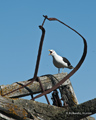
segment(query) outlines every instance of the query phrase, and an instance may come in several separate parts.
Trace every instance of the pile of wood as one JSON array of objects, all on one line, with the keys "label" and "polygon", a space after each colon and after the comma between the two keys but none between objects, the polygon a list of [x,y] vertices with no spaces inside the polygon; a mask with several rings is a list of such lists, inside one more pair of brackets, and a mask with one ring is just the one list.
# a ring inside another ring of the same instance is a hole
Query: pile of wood
[{"label": "pile of wood", "polygon": [[[39,93],[42,92],[39,82],[35,81],[34,80],[33,84],[29,84],[29,85],[23,88],[8,94],[7,93],[25,85],[26,84],[30,82],[31,81],[23,81],[14,83],[10,85],[1,85],[0,88],[0,95],[1,93],[0,100],[0,120],[40,120],[96,120],[92,117],[88,117],[91,115],[96,113],[96,98],[94,99],[81,104],[79,104],[75,94],[71,83],[69,79],[61,85],[60,88],[58,88],[60,91],[63,102],[67,104],[67,106],[62,105],[62,107],[55,106],[42,103],[31,100],[21,99],[20,97],[26,96]],[[40,77],[40,79],[43,85],[44,90],[47,90],[51,88],[63,78],[68,74],[66,73],[60,73],[62,74],[50,75],[45,75]]]}]

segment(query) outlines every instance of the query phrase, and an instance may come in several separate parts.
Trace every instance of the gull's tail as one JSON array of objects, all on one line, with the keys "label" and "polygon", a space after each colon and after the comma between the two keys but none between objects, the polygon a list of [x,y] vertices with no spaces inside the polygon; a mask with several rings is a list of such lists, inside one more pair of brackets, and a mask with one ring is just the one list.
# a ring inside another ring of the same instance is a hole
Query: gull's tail
[{"label": "gull's tail", "polygon": [[70,69],[72,69],[75,68],[71,65],[67,67]]}]

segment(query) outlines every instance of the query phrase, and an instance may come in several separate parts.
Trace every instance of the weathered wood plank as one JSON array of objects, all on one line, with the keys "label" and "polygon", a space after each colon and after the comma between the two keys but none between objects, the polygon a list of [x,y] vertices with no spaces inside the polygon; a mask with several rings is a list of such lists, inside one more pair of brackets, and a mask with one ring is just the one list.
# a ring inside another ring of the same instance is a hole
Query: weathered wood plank
[{"label": "weathered wood plank", "polygon": [[[78,104],[78,101],[75,94],[71,83],[69,79],[63,83],[60,87],[61,94],[62,98],[62,100],[68,104],[69,106],[73,106],[75,104],[73,103]],[[30,84],[27,86],[21,89],[7,95],[5,96],[7,97],[16,98],[26,96],[32,94],[40,93],[41,91],[40,85],[39,82],[35,81],[31,84]],[[59,73],[61,74],[49,75],[45,75],[40,77],[40,79],[44,88],[44,90],[47,90],[51,88],[63,78],[68,74],[66,73]],[[1,85],[1,87],[0,92],[2,96],[7,93],[16,89],[23,86],[24,85],[30,82],[31,81],[26,80],[28,81],[23,81],[14,83],[10,85]]]},{"label": "weathered wood plank", "polygon": [[[39,82],[34,81],[33,83],[28,85],[28,86],[14,92],[10,94],[6,95],[6,97],[13,97],[26,96],[30,94],[30,93],[34,94],[42,92],[41,91],[41,90]],[[52,76],[50,75],[41,76],[40,79],[43,85],[44,89],[44,90],[48,90],[49,89],[53,87],[51,86],[53,86],[64,77],[68,74],[66,73],[60,73],[62,74],[57,74]],[[27,81],[16,82],[10,85],[2,85],[0,86],[1,90],[0,88],[0,94],[3,95],[20,87],[21,87],[26,84],[30,82],[30,81],[27,80]],[[66,85],[70,83],[70,82],[69,78],[63,85]],[[57,78],[58,80],[59,81],[56,80]]]},{"label": "weathered wood plank", "polygon": [[[60,120],[64,120],[62,119],[67,120],[82,120],[80,119],[85,120],[91,120],[89,119],[94,120],[95,120],[95,119],[91,117],[92,118],[88,117],[88,116],[92,115],[96,113],[96,98],[91,100],[90,100],[76,106],[74,106],[65,111],[62,110],[62,112],[56,115],[52,120],[57,120],[55,119]],[[87,117],[87,119],[82,119],[85,118],[86,118]]]},{"label": "weathered wood plank", "polygon": [[[22,120],[22,119],[26,120],[28,117],[29,115],[30,117],[30,114],[20,106],[21,107],[17,106],[19,105],[13,104],[13,100],[3,97],[0,96],[0,110],[1,114],[0,112],[0,118],[2,116],[4,118],[9,119],[10,117],[10,120],[13,119],[14,120],[15,119]],[[5,117],[6,116],[8,117]]]},{"label": "weathered wood plank", "polygon": [[59,90],[60,88],[61,97],[63,98],[60,98],[64,101],[64,105],[65,103],[68,104],[69,107],[75,106],[75,105],[79,104],[76,96],[71,83],[69,79],[69,84],[61,86],[60,86]]},{"label": "weathered wood plank", "polygon": [[[35,101],[23,99],[13,99],[2,97],[0,95],[0,113],[2,113],[7,117],[19,120],[34,120],[32,119],[37,120],[77,120],[81,119],[84,120],[83,118],[85,118],[86,116],[88,120],[90,120],[90,117],[88,117],[87,116],[91,115],[92,114],[96,113],[96,98],[92,100],[86,102],[70,108],[63,108],[49,105],[42,103],[37,102]],[[96,119],[92,118],[91,119],[91,120],[95,120]],[[79,114],[80,113],[82,114]]]}]

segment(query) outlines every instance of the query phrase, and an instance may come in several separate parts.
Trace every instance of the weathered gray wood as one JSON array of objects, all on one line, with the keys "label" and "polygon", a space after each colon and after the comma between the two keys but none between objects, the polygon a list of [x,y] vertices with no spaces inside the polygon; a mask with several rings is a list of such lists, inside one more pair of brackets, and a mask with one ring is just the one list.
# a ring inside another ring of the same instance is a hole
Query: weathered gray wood
[{"label": "weathered gray wood", "polygon": [[[6,95],[9,97],[24,96],[29,95],[31,91],[33,94],[40,93],[41,91],[40,84],[39,83],[35,81],[36,82],[34,82],[26,87],[24,87],[24,88],[14,92],[14,93]],[[58,74],[51,76],[53,75],[45,75],[40,77],[40,79],[42,83],[45,90],[47,90],[51,88],[63,78],[68,74],[66,73],[60,73],[62,74]],[[27,80],[27,81],[16,82],[10,85],[1,85],[0,88],[0,94],[2,95],[14,90],[15,89],[16,89],[30,82],[30,81]],[[69,79],[65,82],[63,82],[65,83],[61,85],[66,85],[70,84],[70,80]]]},{"label": "weathered gray wood", "polygon": [[[78,104],[78,101],[74,91],[71,83],[69,79],[69,84],[60,86],[59,90],[60,89],[61,97],[62,101],[63,99],[64,105],[67,105],[70,107],[74,106]],[[67,104],[65,104],[65,103],[66,103]]]},{"label": "weathered gray wood", "polygon": [[[89,120],[92,118],[88,117],[90,114],[91,115],[96,113],[96,98],[92,100],[90,100],[88,101],[73,107],[72,107],[65,111],[62,110],[62,112],[56,115],[52,120],[57,120],[55,119],[59,120],[63,120],[64,117],[64,120],[82,120],[80,119],[85,120],[86,120],[87,119],[82,119],[88,116],[87,120]],[[91,120],[96,120],[94,118]]]},{"label": "weathered gray wood", "polygon": [[18,105],[14,104],[13,105],[13,100],[12,100],[8,98],[2,97],[0,95],[0,117],[3,117],[3,119],[8,119],[6,120],[11,119],[9,120],[13,119],[12,120],[16,119],[20,120],[25,119],[27,119],[30,115],[26,110],[22,108],[22,106],[19,107]]},{"label": "weathered gray wood", "polygon": [[[60,91],[61,93],[62,99],[64,102],[65,104],[65,102],[70,106],[74,106],[74,102],[76,104],[78,104],[78,101],[75,94],[71,83],[69,79],[63,83],[60,87]],[[28,85],[28,86],[25,87],[10,94],[6,95],[6,97],[16,98],[26,96],[31,94],[35,94],[41,92],[41,90],[39,82],[35,81],[33,83]],[[59,73],[61,74],[49,75],[45,75],[40,77],[40,79],[43,85],[45,91],[46,90],[47,90],[51,88],[63,78],[68,74],[66,73]],[[26,80],[28,81],[23,81],[14,83],[10,85],[1,85],[1,87],[0,91],[1,95],[3,95],[20,87],[30,82],[31,81]]]},{"label": "weathered gray wood", "polygon": [[[13,97],[26,96],[30,94],[30,93],[34,94],[42,92],[41,91],[41,90],[39,82],[34,81],[33,83],[28,85],[28,86],[23,88],[23,89],[18,90],[10,94],[6,95],[6,97]],[[50,75],[45,75],[40,77],[40,79],[43,85],[44,89],[44,90],[48,90],[49,89],[53,87],[51,86],[53,86],[64,77],[65,77],[67,73],[63,73],[59,74],[54,75],[54,77],[53,77]],[[31,81],[25,80],[27,81],[16,82],[10,85],[1,85],[0,94],[3,95],[20,87],[21,87],[26,84],[30,82]],[[69,82],[69,80],[68,80],[63,84],[68,84]],[[54,78],[55,76],[58,80],[58,81]]]},{"label": "weathered gray wood", "polygon": [[[11,99],[3,97],[0,96],[0,113],[2,113],[7,117],[12,118],[14,120],[14,119],[21,120],[19,119],[28,120],[34,120],[32,119],[37,120],[78,120],[82,118],[86,117],[92,114],[96,113],[96,98],[94,99],[81,104],[73,107],[71,109],[69,108],[63,108],[49,105],[42,103],[36,102],[36,101],[21,99]],[[91,120],[89,116],[87,120]],[[80,115],[79,113],[84,113]],[[91,119],[92,120],[94,120],[94,118]],[[77,113],[79,114],[76,114]]]}]

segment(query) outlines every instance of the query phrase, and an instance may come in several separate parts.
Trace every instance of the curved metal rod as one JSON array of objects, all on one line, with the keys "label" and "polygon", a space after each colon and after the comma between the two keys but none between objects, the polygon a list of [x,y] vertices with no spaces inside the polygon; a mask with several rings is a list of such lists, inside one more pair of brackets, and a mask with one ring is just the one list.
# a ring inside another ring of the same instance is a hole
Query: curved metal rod
[{"label": "curved metal rod", "polygon": [[7,95],[12,93],[25,87],[29,85],[30,84],[31,84],[36,80],[39,66],[41,54],[43,44],[45,33],[45,28],[44,30],[43,25],[44,23],[46,18],[45,18],[43,23],[41,27],[40,25],[39,27],[42,31],[42,33],[39,47],[37,59],[35,70],[34,75],[34,77],[28,81],[31,81],[25,85],[23,85],[23,86],[16,89],[7,93],[2,95],[3,96]]},{"label": "curved metal rod", "polygon": [[[86,56],[87,52],[87,44],[86,40],[82,35],[72,28],[66,24],[59,20],[55,18],[49,18],[47,17],[48,20],[53,21],[54,21],[54,20],[59,22],[66,26],[72,30],[76,33],[82,38],[84,43],[84,47],[83,54],[80,60],[74,69],[65,77],[58,83],[53,87],[50,89],[38,95],[31,100],[33,100],[46,94],[47,94],[56,89],[69,78],[79,69],[83,62]],[[44,15],[44,17],[45,17],[45,16]]]},{"label": "curved metal rod", "polygon": [[41,53],[44,39],[45,33],[45,29],[41,26],[38,27],[42,30],[42,34],[40,43],[38,53],[36,65],[35,69],[34,78],[35,80],[37,77],[37,75],[40,61]]}]

